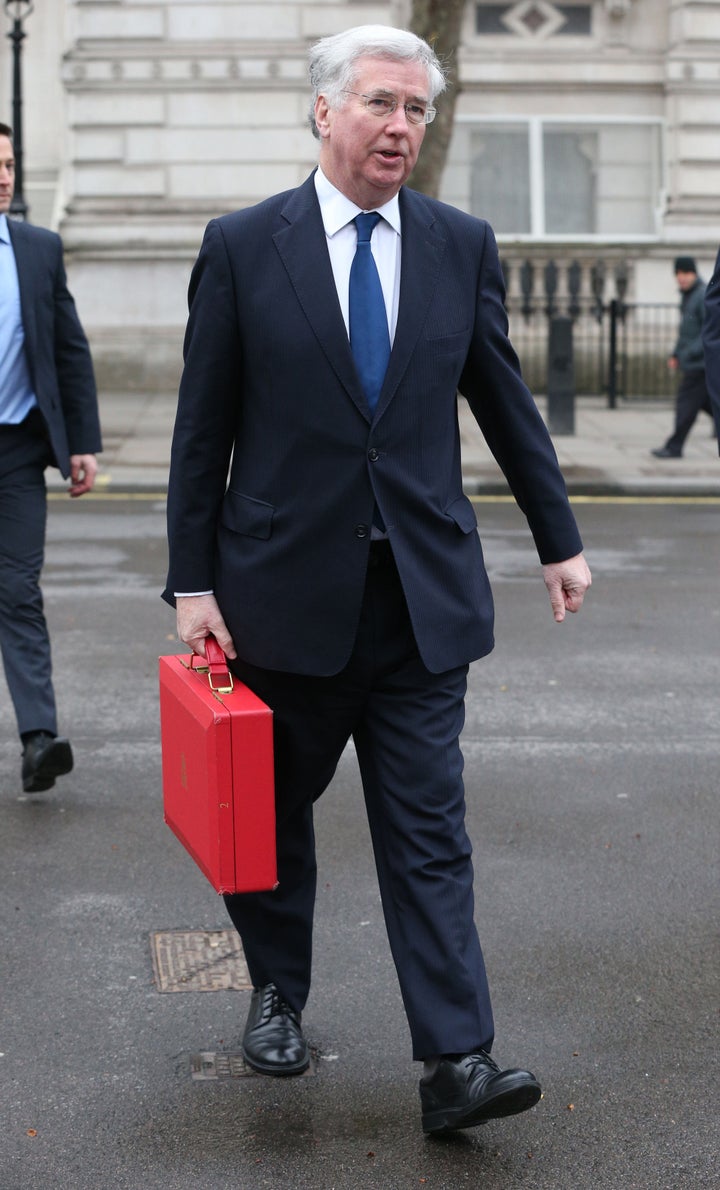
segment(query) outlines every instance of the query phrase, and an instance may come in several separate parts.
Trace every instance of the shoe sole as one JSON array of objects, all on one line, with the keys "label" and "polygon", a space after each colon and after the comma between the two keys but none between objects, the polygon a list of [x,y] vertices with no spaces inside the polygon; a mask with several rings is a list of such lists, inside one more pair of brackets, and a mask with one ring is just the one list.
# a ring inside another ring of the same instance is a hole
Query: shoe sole
[{"label": "shoe sole", "polygon": [[542,1092],[538,1083],[508,1090],[477,1106],[454,1109],[440,1109],[422,1114],[422,1125],[425,1133],[438,1134],[478,1126],[492,1119],[503,1118],[529,1110],[540,1100]]},{"label": "shoe sole", "polygon": [[302,1075],[310,1066],[310,1056],[294,1063],[284,1065],[270,1064],[259,1062],[251,1057],[243,1046],[242,1053],[246,1065],[258,1073],[275,1077],[285,1077]]},{"label": "shoe sole", "polygon": [[69,773],[73,767],[73,756],[69,741],[57,741],[48,751],[35,772],[30,777],[22,779],[24,792],[43,792],[53,787],[57,777]]}]

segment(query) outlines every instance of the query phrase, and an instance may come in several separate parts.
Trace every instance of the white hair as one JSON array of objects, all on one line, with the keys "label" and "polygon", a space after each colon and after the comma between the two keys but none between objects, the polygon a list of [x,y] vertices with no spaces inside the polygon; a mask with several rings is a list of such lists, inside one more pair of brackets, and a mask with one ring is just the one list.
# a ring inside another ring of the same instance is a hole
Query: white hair
[{"label": "white hair", "polygon": [[317,99],[322,92],[331,107],[338,104],[342,93],[354,82],[356,62],[363,57],[380,58],[416,62],[425,68],[428,80],[428,98],[431,103],[447,86],[446,72],[429,44],[409,31],[382,25],[363,25],[322,39],[311,47],[309,59],[309,74],[312,91],[310,114],[310,125],[314,135],[318,136],[313,110]]}]

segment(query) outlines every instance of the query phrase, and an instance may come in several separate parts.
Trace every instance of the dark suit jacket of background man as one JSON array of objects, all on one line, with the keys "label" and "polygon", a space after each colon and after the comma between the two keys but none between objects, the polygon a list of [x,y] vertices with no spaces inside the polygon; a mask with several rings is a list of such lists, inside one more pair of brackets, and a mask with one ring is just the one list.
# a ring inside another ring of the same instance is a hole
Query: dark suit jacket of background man
[{"label": "dark suit jacket of background man", "polygon": [[375,417],[371,418],[356,372],[336,292],[313,176],[298,188],[210,223],[192,277],[185,355],[168,496],[170,566],[166,593],[214,591],[240,658],[260,667],[310,675],[334,675],[347,663],[357,633],[375,503],[384,520],[404,590],[420,655],[429,671],[440,673],[489,653],[493,644],[493,608],[473,506],[463,493],[456,397],[463,392],[528,521],[543,564],[573,558],[582,548],[551,443],[507,339],[503,286],[493,233],[486,223],[406,188],[401,189],[402,251],[399,315],[391,357]]},{"label": "dark suit jacket of background man", "polygon": [[706,383],[718,435],[718,449],[720,454],[720,250],[718,252],[713,273],[705,294],[705,319],[703,329]]},{"label": "dark suit jacket of background man", "polygon": [[102,448],[94,375],[86,338],[79,321],[73,299],[67,288],[62,242],[57,234],[46,229],[8,218],[7,223],[17,268],[25,343],[25,351],[33,387],[47,430],[54,463],[65,479],[70,475],[70,454],[97,454]]}]

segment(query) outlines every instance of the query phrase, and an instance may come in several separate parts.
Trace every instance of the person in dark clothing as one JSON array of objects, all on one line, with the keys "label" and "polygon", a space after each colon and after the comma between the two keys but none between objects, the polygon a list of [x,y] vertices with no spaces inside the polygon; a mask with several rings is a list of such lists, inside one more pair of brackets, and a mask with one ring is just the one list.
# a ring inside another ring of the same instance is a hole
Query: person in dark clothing
[{"label": "person in dark clothing", "polygon": [[705,319],[703,329],[703,341],[707,389],[715,422],[719,454],[720,452],[720,251],[719,249],[713,273],[705,294]]},{"label": "person in dark clothing", "polygon": [[456,393],[463,392],[533,532],[556,622],[579,610],[592,580],[555,452],[508,341],[502,278],[494,236],[487,223],[406,187],[446,78],[430,46],[407,30],[363,25],[322,39],[311,49],[312,127],[320,143],[318,167],[299,187],[210,222],[191,278],[189,318],[168,489],[169,570],[165,597],[177,606],[178,637],[202,656],[213,634],[236,675],[273,709],[278,882],[276,891],[226,895],[226,907],[240,937],[254,988],[241,1048],[248,1067],[271,1076],[299,1075],[311,1062],[301,1017],[311,986],[313,922],[317,874],[313,813],[351,736],[356,747],[388,934],[417,1061],[424,1063],[420,1089],[423,1131],[432,1133],[466,1128],[530,1109],[542,1095],[537,1077],[523,1068],[501,1069],[490,1054],[494,1030],[486,971],[474,920],[472,849],[466,830],[460,741],[469,664],[493,649],[493,604],[473,507],[463,488]]},{"label": "person in dark clothing", "polygon": [[664,445],[651,451],[656,458],[680,458],[687,438],[700,412],[712,413],[706,383],[702,333],[704,314],[705,285],[698,274],[695,261],[691,256],[682,256],[675,259],[675,273],[681,296],[681,319],[677,342],[668,362],[670,368],[682,372],[676,398],[674,431]]}]

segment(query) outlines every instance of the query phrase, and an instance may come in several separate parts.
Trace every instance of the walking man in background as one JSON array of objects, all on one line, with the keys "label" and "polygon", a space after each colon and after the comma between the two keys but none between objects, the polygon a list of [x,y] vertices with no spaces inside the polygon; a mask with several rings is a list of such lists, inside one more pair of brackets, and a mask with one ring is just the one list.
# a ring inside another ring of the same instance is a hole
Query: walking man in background
[{"label": "walking man in background", "polygon": [[51,675],[51,649],[39,582],[44,559],[46,513],[45,467],[55,465],[70,482],[69,495],[79,497],[93,488],[101,444],[96,391],[89,348],[66,283],[61,239],[54,232],[7,219],[15,184],[12,130],[0,123],[0,644],[4,668],[22,743],[22,784],[26,793],[51,789],[57,777],[72,770],[73,759],[70,741],[57,735],[57,714]]},{"label": "walking man in background", "polygon": [[248,1065],[271,1076],[300,1074],[310,1061],[300,1018],[310,987],[316,868],[312,804],[324,791],[351,736],[358,756],[386,923],[417,1060],[425,1063],[420,1089],[425,1132],[462,1128],[529,1109],[540,1097],[540,1084],[527,1069],[501,1070],[492,1057],[493,1021],[485,970],[473,916],[473,868],[464,821],[461,734],[469,662],[493,648],[493,607],[472,504],[462,491],[456,391],[463,392],[531,525],[556,621],[580,608],[590,577],[554,450],[509,343],[495,238],[486,223],[405,188],[446,78],[431,47],[407,31],[368,25],[323,39],[311,50],[312,127],[320,142],[319,168],[296,189],[210,223],[192,276],[184,368],[174,435],[168,497],[170,564],[166,597],[177,602],[178,636],[201,655],[211,633],[232,660],[231,669],[274,710],[279,887],[273,892],[226,896],[255,985],[242,1047]]},{"label": "walking man in background", "polygon": [[682,256],[675,259],[675,273],[681,296],[681,318],[678,336],[674,350],[668,361],[668,366],[673,370],[680,370],[681,376],[676,398],[674,431],[663,446],[652,450],[652,454],[658,458],[680,458],[687,438],[700,412],[712,413],[706,383],[702,335],[704,308],[705,284],[698,275],[695,260],[689,256]]}]

